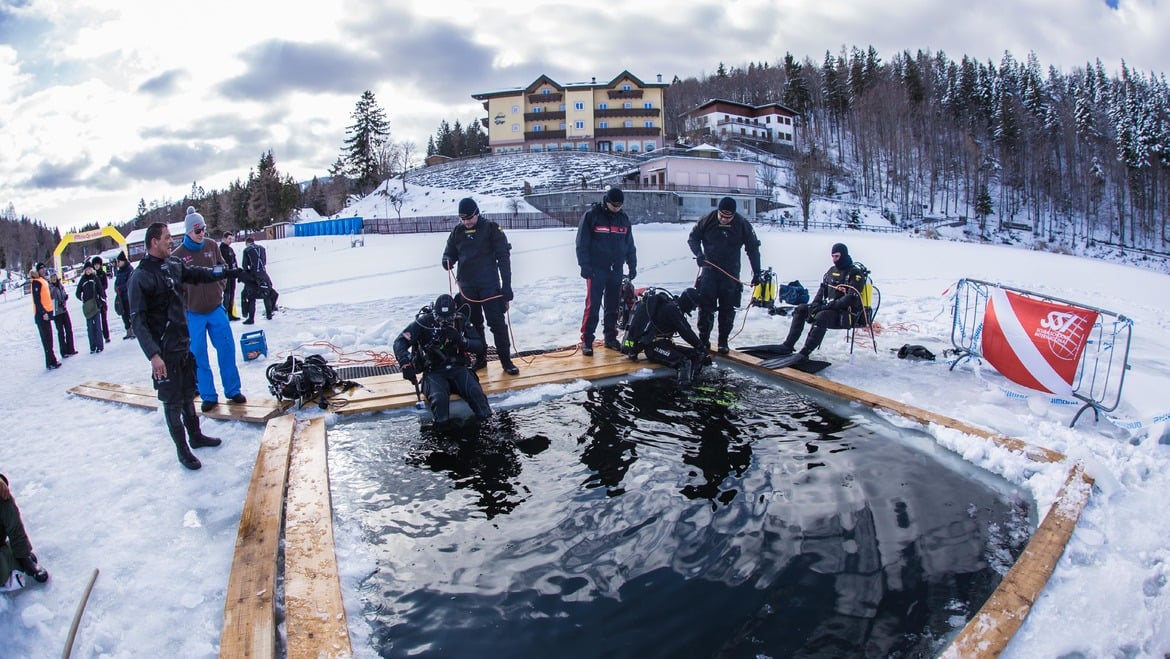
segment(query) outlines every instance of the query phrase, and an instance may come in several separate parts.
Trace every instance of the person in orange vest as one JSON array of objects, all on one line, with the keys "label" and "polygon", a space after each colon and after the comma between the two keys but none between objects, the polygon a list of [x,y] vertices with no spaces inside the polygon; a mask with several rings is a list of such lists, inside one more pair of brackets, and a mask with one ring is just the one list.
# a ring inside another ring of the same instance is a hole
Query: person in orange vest
[{"label": "person in orange vest", "polygon": [[30,292],[34,303],[35,323],[39,333],[44,351],[46,368],[51,370],[61,367],[53,349],[53,336],[52,321],[54,314],[54,306],[49,284],[45,277],[46,267],[44,263],[39,263],[29,272],[30,282]]}]

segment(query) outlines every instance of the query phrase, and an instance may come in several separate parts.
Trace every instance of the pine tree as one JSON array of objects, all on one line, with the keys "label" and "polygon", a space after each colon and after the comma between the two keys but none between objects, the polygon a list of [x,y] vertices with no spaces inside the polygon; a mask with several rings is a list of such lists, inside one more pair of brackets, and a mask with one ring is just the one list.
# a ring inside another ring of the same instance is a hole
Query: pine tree
[{"label": "pine tree", "polygon": [[363,192],[373,189],[379,182],[380,171],[378,153],[390,136],[389,123],[384,112],[378,104],[372,91],[365,90],[351,115],[355,123],[347,127],[345,145],[343,150],[346,174],[357,182],[358,188]]}]

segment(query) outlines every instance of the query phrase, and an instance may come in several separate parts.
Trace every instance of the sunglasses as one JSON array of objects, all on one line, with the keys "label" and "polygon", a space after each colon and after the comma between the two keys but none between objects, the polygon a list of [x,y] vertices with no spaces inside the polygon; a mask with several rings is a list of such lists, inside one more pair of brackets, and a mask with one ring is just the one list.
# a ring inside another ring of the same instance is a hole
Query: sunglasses
[{"label": "sunglasses", "polygon": [[459,214],[460,221],[465,221],[473,219],[479,214],[477,213],[470,214]]},{"label": "sunglasses", "polygon": [[200,234],[204,233],[205,231],[205,227],[198,227],[193,230],[193,233]]},{"label": "sunglasses", "polygon": [[722,218],[730,218],[734,216],[733,212],[722,211],[718,211],[718,216]]}]

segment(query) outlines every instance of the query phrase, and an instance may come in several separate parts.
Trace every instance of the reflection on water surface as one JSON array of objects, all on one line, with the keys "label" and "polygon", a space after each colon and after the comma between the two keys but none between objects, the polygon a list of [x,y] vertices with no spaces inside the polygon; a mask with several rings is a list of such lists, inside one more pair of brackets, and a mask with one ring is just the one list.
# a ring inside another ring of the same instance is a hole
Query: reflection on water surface
[{"label": "reflection on water surface", "polygon": [[945,466],[918,439],[894,436],[889,427],[866,416],[843,417],[796,393],[733,372],[715,371],[693,392],[679,392],[670,379],[641,380],[577,393],[533,407],[500,412],[487,424],[438,433],[402,416],[372,418],[331,428],[331,467],[336,515],[359,521],[380,567],[364,581],[361,594],[377,651],[385,657],[658,657],[923,656],[934,655],[990,594],[1031,535],[1025,496],[1002,483],[996,491]]}]

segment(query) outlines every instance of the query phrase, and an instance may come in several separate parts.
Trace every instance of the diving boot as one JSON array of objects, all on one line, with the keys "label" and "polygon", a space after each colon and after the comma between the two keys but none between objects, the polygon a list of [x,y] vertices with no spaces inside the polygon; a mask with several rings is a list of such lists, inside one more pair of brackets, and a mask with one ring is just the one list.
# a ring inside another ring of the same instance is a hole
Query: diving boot
[{"label": "diving boot", "polygon": [[199,424],[198,416],[196,415],[193,400],[186,402],[184,408],[183,421],[188,435],[190,448],[194,448],[213,447],[218,446],[222,443],[220,439],[208,436],[202,433]]}]

